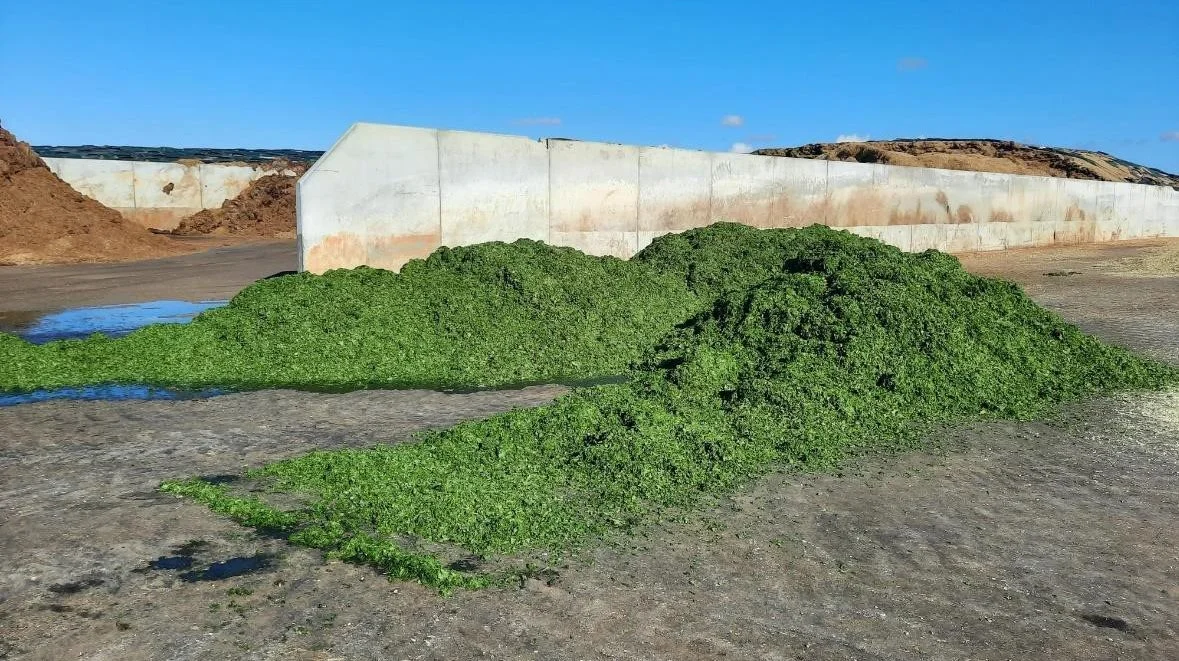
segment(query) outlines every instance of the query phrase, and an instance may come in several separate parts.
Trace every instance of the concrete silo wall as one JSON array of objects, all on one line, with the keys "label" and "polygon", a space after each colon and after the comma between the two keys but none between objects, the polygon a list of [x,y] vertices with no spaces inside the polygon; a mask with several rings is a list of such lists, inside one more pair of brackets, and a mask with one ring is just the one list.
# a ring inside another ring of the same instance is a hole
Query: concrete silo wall
[{"label": "concrete silo wall", "polygon": [[301,268],[314,272],[364,265],[398,270],[409,259],[424,257],[438,247],[532,238],[601,255],[631,256],[659,235],[728,220],[765,228],[801,226],[820,223],[880,239],[906,250],[936,249],[961,252],[1179,235],[1179,191],[1164,187],[1070,179],[813,160],[560,140],[535,141],[524,137],[356,123],[298,182],[298,220]]}]

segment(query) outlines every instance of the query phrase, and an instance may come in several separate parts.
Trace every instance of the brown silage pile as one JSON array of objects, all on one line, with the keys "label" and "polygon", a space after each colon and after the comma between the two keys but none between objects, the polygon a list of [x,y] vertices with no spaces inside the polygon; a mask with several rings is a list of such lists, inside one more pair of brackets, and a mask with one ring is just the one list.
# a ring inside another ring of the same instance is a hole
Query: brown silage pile
[{"label": "brown silage pile", "polygon": [[0,265],[124,261],[154,258],[194,251],[198,248],[156,234],[123,218],[118,212],[78,192],[50,171],[44,162],[28,145],[0,126]]},{"label": "brown silage pile", "polygon": [[270,174],[257,179],[235,198],[226,201],[220,208],[203,210],[183,220],[173,233],[179,235],[226,235],[275,238],[294,238],[296,231],[295,185],[298,177],[279,174]]},{"label": "brown silage pile", "polygon": [[1179,176],[1119,159],[1103,152],[1051,147],[1040,147],[1002,140],[959,140],[915,139],[899,140],[809,144],[797,147],[759,149],[753,153],[760,155],[896,165],[904,166],[1056,177],[1179,187]]}]

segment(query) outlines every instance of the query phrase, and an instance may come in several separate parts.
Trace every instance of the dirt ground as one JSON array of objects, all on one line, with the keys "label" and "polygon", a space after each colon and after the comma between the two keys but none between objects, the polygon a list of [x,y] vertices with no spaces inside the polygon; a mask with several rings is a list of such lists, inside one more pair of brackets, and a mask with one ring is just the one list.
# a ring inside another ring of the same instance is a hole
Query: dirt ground
[{"label": "dirt ground", "polygon": [[106,264],[70,265],[0,266],[0,329],[11,330],[51,312],[77,306],[108,305],[170,299],[195,301],[228,299],[245,286],[259,279],[297,269],[296,242],[288,240],[262,240],[225,247],[217,237],[188,237],[178,240],[194,244],[200,251],[174,258]]},{"label": "dirt ground", "polygon": [[[0,409],[0,658],[57,659],[902,659],[1168,659],[1179,653],[1179,392],[1135,394],[1084,402],[1046,422],[975,425],[934,435],[927,452],[862,459],[839,475],[773,474],[716,503],[685,524],[665,524],[556,564],[546,580],[443,598],[417,585],[390,582],[369,568],[324,561],[319,554],[256,535],[197,506],[153,491],[162,479],[196,474],[217,475],[321,447],[361,446],[406,438],[412,431],[548,401],[563,389],[543,386],[520,391],[450,394],[410,391],[334,395],[273,391],[178,402],[53,402]],[[1160,241],[1131,246],[1024,251],[964,257],[969,268],[1021,281],[1036,299],[1111,340],[1179,363],[1179,274],[1136,273],[1123,262],[1159,249]],[[262,569],[230,579],[187,582],[183,570],[149,569],[149,562],[184,552],[194,557],[192,571],[235,557],[263,557]],[[178,280],[169,298],[205,297],[198,280]]]}]

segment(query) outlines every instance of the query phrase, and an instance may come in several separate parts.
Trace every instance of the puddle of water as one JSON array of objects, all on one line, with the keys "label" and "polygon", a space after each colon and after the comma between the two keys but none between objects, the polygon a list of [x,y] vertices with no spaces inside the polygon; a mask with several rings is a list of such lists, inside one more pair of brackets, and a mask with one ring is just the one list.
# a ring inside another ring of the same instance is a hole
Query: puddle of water
[{"label": "puddle of water", "polygon": [[187,555],[179,556],[162,556],[155,560],[149,562],[149,568],[156,570],[174,570],[187,569],[192,566],[194,562],[194,557]]},{"label": "puddle of water", "polygon": [[58,340],[86,338],[94,333],[102,333],[110,337],[120,337],[147,325],[165,323],[186,323],[201,312],[226,305],[227,301],[222,300],[194,302],[167,300],[160,300],[134,304],[73,308],[45,315],[26,325],[11,330],[30,343],[39,344]]},{"label": "puddle of water", "polygon": [[131,385],[109,385],[39,390],[27,393],[0,394],[0,407],[62,399],[79,400],[184,400],[205,398],[228,393],[228,390],[213,388],[194,391],[176,390],[132,383]]},{"label": "puddle of water", "polygon": [[181,575],[181,579],[186,582],[221,580],[246,574],[261,570],[272,566],[273,555],[260,554],[252,556],[231,558],[225,561],[214,563],[204,570],[187,572]]},{"label": "puddle of water", "polygon": [[[214,300],[194,302],[170,300],[162,300],[131,304],[73,308],[33,318],[24,313],[18,315],[0,314],[0,331],[11,332],[31,343],[40,344],[60,340],[85,338],[95,333],[101,333],[111,337],[120,337],[147,325],[185,323],[204,311],[225,305],[228,301]],[[24,393],[0,394],[0,407],[61,399],[84,400],[168,400],[204,398],[230,392],[222,387],[189,391],[156,387],[143,384],[123,384],[47,389]],[[18,321],[14,326],[11,322],[15,317]]]},{"label": "puddle of water", "polygon": [[[139,384],[123,384],[47,389],[26,393],[0,394],[0,407],[56,400],[101,400],[112,401],[135,400],[186,400],[201,399],[243,391],[235,388],[207,388],[196,390],[183,390]],[[625,383],[630,379],[626,376],[608,376],[589,379],[525,382],[480,388],[448,388],[427,384],[382,384],[369,386],[329,387],[316,388],[306,387],[294,387],[293,389],[305,392],[340,394],[363,390],[392,390],[419,389],[434,390],[450,394],[466,394],[486,391],[519,389],[531,386],[555,384],[573,387],[589,387]]]}]

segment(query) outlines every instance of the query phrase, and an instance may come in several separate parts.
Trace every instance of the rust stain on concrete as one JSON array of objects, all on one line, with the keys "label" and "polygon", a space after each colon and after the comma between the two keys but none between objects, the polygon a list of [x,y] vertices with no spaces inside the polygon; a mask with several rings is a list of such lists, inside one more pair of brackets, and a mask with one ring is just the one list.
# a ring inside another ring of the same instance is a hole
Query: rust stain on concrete
[{"label": "rust stain on concrete", "polygon": [[1061,245],[1096,242],[1096,221],[1082,221],[1067,225],[1065,228],[1057,229],[1053,235],[1053,243]]},{"label": "rust stain on concrete", "polygon": [[181,194],[186,194],[194,199],[199,203],[201,199],[201,191],[202,187],[198,167],[186,167],[183,172],[178,182],[169,181],[167,185],[172,187],[168,190],[163,192],[170,196],[174,193]]},{"label": "rust stain on concrete", "polygon": [[947,196],[944,191],[939,190],[934,198],[946,214],[947,221],[953,223],[955,219],[954,215],[951,211],[951,207]]},{"label": "rust stain on concrete", "polygon": [[353,233],[340,233],[325,237],[308,250],[304,262],[305,270],[318,274],[334,268],[348,268],[366,263],[366,251],[363,238]]},{"label": "rust stain on concrete", "polygon": [[828,224],[835,227],[866,226],[877,226],[887,224],[886,220],[892,212],[885,212],[888,205],[885,197],[881,193],[866,189],[854,190],[842,204],[833,203],[827,218]]},{"label": "rust stain on concrete", "polygon": [[829,213],[832,206],[831,200],[827,196],[817,199],[799,199],[786,194],[782,194],[773,198],[770,218],[766,227],[777,228],[802,227],[817,223],[822,224],[828,223]]},{"label": "rust stain on concrete", "polygon": [[992,222],[1013,222],[1014,220],[1013,215],[1008,211],[1000,209],[992,209],[989,216],[989,220]]},{"label": "rust stain on concrete", "polygon": [[968,205],[959,205],[956,214],[956,219],[959,224],[974,223],[974,214],[972,208]]},{"label": "rust stain on concrete", "polygon": [[175,229],[182,219],[203,210],[198,207],[153,207],[149,208],[117,208],[123,217],[132,222],[149,229],[168,230]]},{"label": "rust stain on concrete", "polygon": [[673,208],[662,209],[656,218],[650,219],[640,213],[638,231],[680,231],[708,225],[711,208],[710,199],[698,199],[689,204]]},{"label": "rust stain on concrete", "polygon": [[369,237],[366,242],[367,254],[367,265],[374,268],[381,268],[395,271],[400,269],[404,264],[412,259],[426,257],[441,245],[439,233],[435,233],[408,235]]},{"label": "rust stain on concrete", "polygon": [[1085,210],[1076,204],[1072,204],[1067,209],[1065,215],[1065,220],[1070,222],[1076,220],[1083,222],[1088,221],[1088,216]]},{"label": "rust stain on concrete", "polygon": [[772,197],[750,193],[713,201],[711,212],[711,220],[726,220],[738,222],[754,227],[762,228],[771,227],[773,222],[774,201]]},{"label": "rust stain on concrete", "polygon": [[938,220],[932,212],[923,208],[920,200],[918,200],[916,208],[908,210],[894,209],[890,210],[887,225],[915,225],[938,224]]}]

